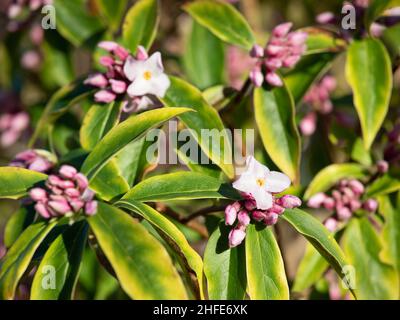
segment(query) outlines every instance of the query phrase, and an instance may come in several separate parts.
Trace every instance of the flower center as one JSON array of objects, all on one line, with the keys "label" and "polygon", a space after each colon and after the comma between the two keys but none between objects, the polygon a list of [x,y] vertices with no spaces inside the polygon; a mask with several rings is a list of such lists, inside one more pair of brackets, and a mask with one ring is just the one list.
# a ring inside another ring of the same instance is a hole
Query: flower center
[{"label": "flower center", "polygon": [[152,77],[152,73],[149,71],[145,71],[143,74],[144,79],[146,80],[150,80]]},{"label": "flower center", "polygon": [[261,187],[264,186],[265,182],[265,179],[259,178],[257,179],[256,180],[257,185]]}]

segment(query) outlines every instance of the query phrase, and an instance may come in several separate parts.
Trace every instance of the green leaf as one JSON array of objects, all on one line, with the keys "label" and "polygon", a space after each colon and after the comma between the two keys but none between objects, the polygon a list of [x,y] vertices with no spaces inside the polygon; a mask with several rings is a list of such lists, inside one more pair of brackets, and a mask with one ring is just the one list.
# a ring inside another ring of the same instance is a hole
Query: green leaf
[{"label": "green leaf", "polygon": [[398,0],[373,0],[368,6],[365,14],[364,21],[365,19],[366,30],[369,30],[370,27],[373,22],[380,16],[384,13],[384,11],[392,7],[400,6],[400,1]]},{"label": "green leaf", "polygon": [[215,85],[217,86],[210,87],[205,90],[204,90],[202,94],[205,100],[217,110],[219,111],[223,109],[225,107],[238,95],[238,91],[235,89],[230,87],[226,87],[223,85]]},{"label": "green leaf", "polygon": [[210,176],[198,173],[185,171],[165,174],[151,177],[142,181],[133,187],[122,199],[131,199],[144,202],[151,201],[185,200],[200,199],[217,199],[221,198],[236,199],[241,199],[240,195],[229,185],[221,183],[219,180]]},{"label": "green leaf", "polygon": [[21,198],[27,194],[28,190],[35,186],[37,184],[46,180],[47,179],[47,175],[34,171],[22,168],[14,167],[0,167],[0,199],[2,198],[17,199]]},{"label": "green leaf", "polygon": [[369,151],[365,150],[363,142],[361,138],[357,138],[354,143],[352,148],[351,155],[351,159],[365,166],[370,166],[374,163],[373,162],[371,155]]},{"label": "green leaf", "polygon": [[392,193],[397,191],[400,190],[400,179],[396,178],[393,177],[388,174],[385,174],[385,175],[377,179],[371,184],[368,187],[366,191],[366,196],[369,197],[375,197]]},{"label": "green leaf", "polygon": [[127,6],[128,0],[111,1],[107,0],[96,0],[96,2],[99,8],[102,15],[106,17],[113,30],[117,30],[119,26],[123,16],[124,15],[126,6]]},{"label": "green leaf", "polygon": [[159,21],[158,4],[158,0],[138,0],[135,4],[128,12],[125,18],[123,26],[123,39],[126,46],[128,48],[134,53],[136,52],[138,46],[141,45],[147,49],[150,48],[156,36]]},{"label": "green leaf", "polygon": [[248,291],[249,295],[252,300],[289,300],[289,290],[285,272],[284,265],[280,250],[270,227],[259,228],[259,226],[251,224],[247,227],[245,244],[246,254],[246,267],[248,286]]},{"label": "green leaf", "polygon": [[22,233],[33,221],[36,214],[35,210],[34,210],[33,206],[22,206],[15,212],[11,216],[6,225],[4,232],[4,243],[7,248],[10,248]]},{"label": "green leaf", "polygon": [[[83,251],[85,247],[88,228],[88,224],[84,221],[76,223],[57,237],[46,252],[36,272],[32,283],[30,300],[68,300],[73,298],[75,288],[77,281],[80,268]],[[55,272],[53,280],[55,286],[51,287],[50,279],[52,270],[47,267],[52,266]]]},{"label": "green leaf", "polygon": [[121,103],[117,102],[114,102],[107,105],[102,104],[98,104],[94,105],[89,109],[84,118],[82,125],[80,129],[80,141],[82,148],[89,151],[93,149],[96,145],[104,136],[107,132],[111,130],[114,126],[118,124],[120,113]]},{"label": "green leaf", "polygon": [[225,223],[220,223],[219,227],[213,232],[208,241],[204,255],[204,271],[207,281],[208,295],[210,300],[243,300],[246,293],[246,278],[245,255],[244,246],[240,246],[233,248],[229,248],[228,243],[228,239],[229,229],[223,225]]},{"label": "green leaf", "polygon": [[198,23],[207,28],[218,37],[222,40],[229,43],[240,46],[247,50],[251,48],[255,42],[255,39],[251,28],[243,16],[231,5],[225,2],[219,1],[203,0],[205,1],[196,1],[185,5],[184,10],[188,12]]},{"label": "green leaf", "polygon": [[56,16],[57,31],[75,46],[79,46],[80,45],[89,38],[103,29],[103,25],[100,19],[91,15],[87,9],[85,0],[71,0],[67,1],[61,0],[54,0],[53,4]]},{"label": "green leaf", "polygon": [[140,169],[141,169],[141,161],[143,154],[147,150],[145,149],[146,143],[144,136],[143,138],[134,141],[129,144],[121,150],[115,158],[116,163],[119,168],[122,175],[130,187],[134,184]]},{"label": "green leaf", "polygon": [[113,159],[104,166],[95,177],[95,178],[90,181],[90,188],[100,197],[104,200],[107,201],[113,200],[120,197],[129,191],[129,185],[126,181],[122,176],[120,171],[118,167]]},{"label": "green leaf", "polygon": [[313,246],[307,242],[305,254],[298,268],[292,290],[295,292],[301,292],[307,289],[313,285],[322,278],[323,274],[327,269],[329,265],[326,261]]},{"label": "green leaf", "polygon": [[225,58],[224,46],[222,42],[209,31],[205,28],[197,23],[193,22],[192,28],[186,41],[186,45],[183,57],[183,60],[186,74],[191,82],[201,90],[224,82]]},{"label": "green leaf", "polygon": [[346,42],[342,39],[336,37],[333,33],[329,32],[319,29],[307,28],[308,36],[306,42],[307,50],[305,54],[308,55],[312,55],[318,53],[323,53],[332,52],[330,53],[338,52],[342,50],[346,47]]},{"label": "green leaf", "polygon": [[333,268],[340,277],[341,277],[343,268],[348,264],[341,249],[334,238],[333,233],[331,233],[315,218],[309,214],[299,209],[286,209],[284,213],[281,217],[288,222],[312,244],[317,250]]},{"label": "green leaf", "polygon": [[145,204],[132,200],[125,199],[117,202],[116,205],[135,212],[149,222],[166,236],[165,240],[170,243],[172,248],[177,251],[182,261],[181,263],[183,268],[189,273],[194,275],[197,277],[196,282],[200,292],[200,297],[204,300],[203,275],[203,263],[201,258],[198,254],[189,244],[182,232],[176,227],[174,223],[152,208]]},{"label": "green leaf", "polygon": [[127,214],[116,208],[103,203],[99,203],[97,213],[88,219],[90,226],[93,231],[100,246],[115,272],[122,288],[132,299],[158,299],[162,300],[167,299],[187,299],[187,295],[185,289],[177,271],[173,265],[171,259],[163,246],[152,236],[148,232],[143,226]]},{"label": "green leaf", "polygon": [[82,166],[81,171],[83,173],[91,180],[118,152],[131,142],[141,137],[149,130],[159,126],[166,121],[176,116],[191,110],[187,108],[165,108],[144,112],[137,116],[129,118],[112,129],[107,134],[95,147],[86,159]]},{"label": "green leaf", "polygon": [[317,193],[326,191],[340,180],[344,178],[355,178],[357,179],[365,177],[365,168],[359,164],[347,163],[343,164],[333,164],[323,169],[317,174],[309,185],[304,195],[304,199],[308,199]]},{"label": "green leaf", "polygon": [[[203,151],[214,163],[220,167],[229,178],[234,178],[234,169],[232,163],[232,152],[228,134],[217,111],[205,101],[200,91],[188,83],[181,79],[174,77],[170,77],[171,81],[171,85],[162,101],[169,107],[186,107],[191,108],[197,112],[187,113],[179,116],[180,120],[191,130],[194,137],[198,142]],[[212,141],[210,142],[210,136],[212,136]]]},{"label": "green leaf", "polygon": [[13,299],[19,281],[27,269],[32,258],[35,252],[41,243],[52,229],[56,226],[57,221],[47,222],[38,222],[29,226],[19,237],[2,260],[0,267],[0,300],[8,300]]},{"label": "green leaf", "polygon": [[306,56],[302,58],[295,68],[290,70],[284,77],[286,85],[288,89],[291,93],[296,106],[301,100],[315,81],[329,69],[333,60],[337,55],[334,53],[320,53]]},{"label": "green leaf", "polygon": [[32,147],[41,133],[42,134],[50,127],[70,108],[93,92],[93,87],[88,86],[84,85],[82,79],[75,82],[67,85],[63,87],[53,94],[46,106],[40,118],[33,134],[29,142],[29,146]]},{"label": "green leaf", "polygon": [[352,88],[354,95],[354,104],[360,120],[362,130],[365,149],[369,150],[383,122],[388,111],[392,88],[392,71],[390,57],[382,43],[378,40],[374,39],[365,39],[361,41],[354,41],[349,47],[347,55],[346,68],[346,79]]},{"label": "green leaf", "polygon": [[383,263],[379,258],[379,253],[382,247],[378,237],[373,227],[366,217],[361,219],[352,219],[346,228],[342,240],[343,247],[350,264],[355,268],[355,290],[358,298],[364,300],[377,299],[381,300],[394,299],[398,299],[398,276],[392,267]]},{"label": "green leaf", "polygon": [[293,99],[286,87],[279,87],[271,89],[267,89],[264,87],[254,89],[254,95],[255,119],[265,148],[269,156],[278,167],[294,181],[299,182],[299,170],[301,145],[300,138],[295,121],[295,112]]},{"label": "green leaf", "polygon": [[382,231],[381,235],[382,241],[382,250],[380,253],[380,258],[386,263],[393,265],[398,273],[400,270],[400,207],[394,208],[388,196],[382,196],[378,198],[379,204],[379,212],[384,216],[385,220]]}]

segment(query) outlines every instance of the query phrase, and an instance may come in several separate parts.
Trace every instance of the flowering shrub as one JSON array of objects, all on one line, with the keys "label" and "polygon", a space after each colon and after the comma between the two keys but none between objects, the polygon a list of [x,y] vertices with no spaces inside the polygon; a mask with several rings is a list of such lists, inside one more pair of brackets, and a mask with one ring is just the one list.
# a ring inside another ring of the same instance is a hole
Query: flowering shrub
[{"label": "flowering shrub", "polygon": [[[6,221],[0,246],[0,299],[96,299],[119,298],[144,299],[285,299],[312,298],[349,299],[397,299],[400,295],[400,211],[399,12],[400,2],[379,0],[346,2],[340,7],[315,1],[315,12],[291,22],[291,15],[271,14],[264,20],[264,13],[276,10],[260,1],[196,0],[169,6],[158,0],[117,1],[95,0],[9,1],[0,4],[5,27],[0,30],[0,210],[0,226]],[[280,8],[294,3],[280,1]]]}]

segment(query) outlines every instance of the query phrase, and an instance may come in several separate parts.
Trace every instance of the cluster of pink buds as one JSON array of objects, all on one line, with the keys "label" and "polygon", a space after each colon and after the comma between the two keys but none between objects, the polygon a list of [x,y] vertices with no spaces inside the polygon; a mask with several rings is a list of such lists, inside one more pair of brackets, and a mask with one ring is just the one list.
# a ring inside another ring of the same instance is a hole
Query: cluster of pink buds
[{"label": "cluster of pink buds", "polygon": [[400,123],[399,123],[394,126],[394,127],[388,134],[388,142],[385,149],[384,154],[384,159],[391,164],[395,164],[400,165]]},{"label": "cluster of pink buds", "polygon": [[23,133],[29,126],[30,120],[28,114],[22,111],[17,113],[7,113],[0,115],[0,146],[6,148],[16,143]]},{"label": "cluster of pink buds", "polygon": [[289,32],[292,27],[292,23],[284,23],[277,26],[273,29],[271,37],[267,44],[266,49],[256,44],[252,49],[250,53],[251,57],[259,59],[250,74],[250,78],[254,85],[258,87],[262,86],[264,79],[270,86],[279,87],[283,85],[282,80],[276,71],[282,67],[287,68],[293,68],[298,62],[306,49],[306,45],[307,33],[299,31],[293,32]]},{"label": "cluster of pink buds", "polygon": [[35,171],[44,173],[48,173],[54,166],[56,161],[55,157],[50,153],[44,150],[26,150],[16,155],[16,157],[11,161],[10,166],[23,168]]},{"label": "cluster of pink buds", "polygon": [[25,7],[29,8],[30,11],[35,11],[39,9],[41,7],[50,4],[52,4],[53,0],[13,0],[8,9],[8,14],[9,18],[15,18],[20,15]]},{"label": "cluster of pink buds", "polygon": [[225,210],[225,224],[234,227],[229,234],[229,245],[231,248],[240,245],[246,236],[246,228],[250,223],[252,218],[256,222],[261,222],[268,226],[276,224],[280,215],[284,213],[285,209],[292,209],[300,206],[302,202],[298,197],[291,195],[285,195],[279,198],[274,197],[272,206],[270,209],[264,210],[257,209],[256,202],[251,196],[245,194],[245,200],[237,201],[232,204],[227,206]]},{"label": "cluster of pink buds", "polygon": [[333,109],[333,105],[330,97],[331,93],[335,90],[336,86],[336,81],[334,77],[327,75],[321,79],[321,81],[316,84],[312,86],[305,96],[303,101],[313,109],[303,117],[299,126],[301,131],[304,136],[310,136],[315,132],[316,128],[317,117],[317,113],[326,114],[331,113]]},{"label": "cluster of pink buds", "polygon": [[29,193],[31,199],[36,202],[35,209],[43,218],[48,219],[55,217],[60,217],[65,216],[70,217],[82,211],[89,216],[94,215],[97,211],[97,201],[94,200],[94,192],[88,188],[88,180],[82,173],[78,173],[76,169],[68,165],[63,165],[60,169],[57,175],[50,175],[45,184],[45,188],[32,188]]},{"label": "cluster of pink buds", "polygon": [[324,193],[317,193],[308,200],[307,205],[312,208],[319,208],[323,207],[328,210],[335,212],[335,215],[327,219],[324,223],[328,230],[334,232],[337,228],[339,221],[347,221],[352,217],[353,213],[360,209],[363,209],[373,214],[377,210],[378,204],[376,200],[371,198],[366,200],[361,199],[365,191],[365,187],[359,180],[353,179],[352,180],[342,179],[331,192],[331,196]]}]

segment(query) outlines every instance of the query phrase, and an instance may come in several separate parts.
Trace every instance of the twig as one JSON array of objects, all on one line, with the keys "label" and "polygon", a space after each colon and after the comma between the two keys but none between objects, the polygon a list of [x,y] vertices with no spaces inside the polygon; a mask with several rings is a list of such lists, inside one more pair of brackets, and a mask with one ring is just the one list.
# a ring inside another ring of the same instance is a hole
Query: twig
[{"label": "twig", "polygon": [[200,216],[203,216],[212,213],[217,212],[224,211],[225,207],[226,206],[212,206],[214,207],[205,208],[198,211],[186,217],[182,217],[180,221],[181,223],[185,224],[196,218]]}]

